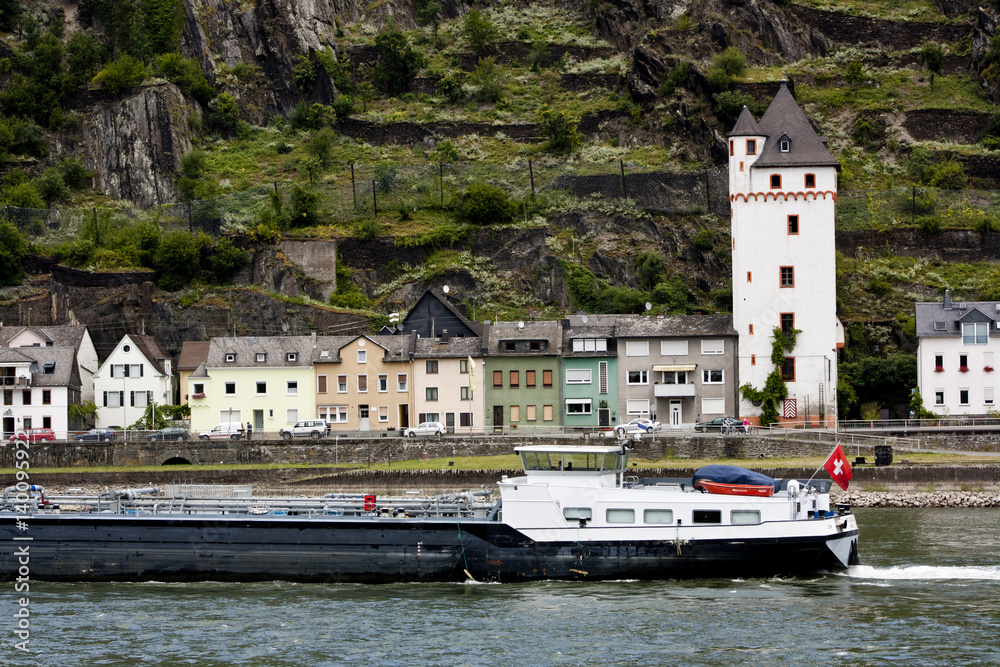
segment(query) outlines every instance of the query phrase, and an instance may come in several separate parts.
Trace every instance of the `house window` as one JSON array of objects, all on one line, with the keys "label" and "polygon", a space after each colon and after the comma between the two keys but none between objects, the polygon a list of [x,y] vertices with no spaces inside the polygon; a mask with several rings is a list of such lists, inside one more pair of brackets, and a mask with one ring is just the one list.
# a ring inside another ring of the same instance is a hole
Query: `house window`
[{"label": "house window", "polygon": [[602,360],[599,364],[599,393],[604,394],[608,394],[608,362]]},{"label": "house window", "polygon": [[318,375],[317,378],[317,393],[327,393],[327,375]]},{"label": "house window", "polygon": [[427,374],[436,374],[439,372],[438,367],[438,360],[427,360],[425,365]]},{"label": "house window", "polygon": [[378,421],[381,423],[386,423],[389,421],[388,414],[388,406],[378,406]]},{"label": "house window", "polygon": [[204,383],[193,383],[192,388],[193,386],[193,394],[204,394]]},{"label": "house window", "polygon": [[459,413],[459,425],[462,427],[472,427],[472,413],[467,412]]},{"label": "house window", "polygon": [[662,373],[662,382],[667,385],[682,384],[687,384],[687,371],[666,371]]},{"label": "house window", "polygon": [[780,152],[789,152],[790,148],[790,141],[784,138],[779,141],[779,148]]},{"label": "house window", "polygon": [[781,174],[771,174],[770,177],[770,187],[773,189],[781,187]]},{"label": "house window", "polygon": [[467,359],[461,359],[459,362],[459,370],[460,374],[466,374],[470,371],[468,366],[469,360]]},{"label": "house window", "polygon": [[723,370],[717,370],[703,369],[703,384],[724,384],[724,375]]},{"label": "house window", "polygon": [[751,271],[747,271],[747,283],[751,283],[752,281],[752,273]]},{"label": "house window", "polygon": [[526,380],[525,386],[531,388],[536,387],[536,370],[528,370],[525,372]]},{"label": "house window", "polygon": [[266,361],[266,353],[256,353],[255,357],[256,361],[256,362],[261,363]]},{"label": "house window", "polygon": [[632,385],[644,385],[648,384],[648,370],[631,370],[627,372],[627,384]]},{"label": "house window", "polygon": [[357,350],[357,364],[365,364],[367,361],[367,350]]},{"label": "house window", "polygon": [[592,380],[592,369],[566,369],[566,380],[567,384],[591,384]]},{"label": "house window", "polygon": [[984,404],[989,405],[994,405],[994,387],[984,387]]},{"label": "house window", "polygon": [[586,339],[573,339],[573,352],[584,352],[607,351],[607,339],[598,339],[588,338]]},{"label": "house window", "polygon": [[42,427],[45,428],[52,428],[52,420],[51,416],[43,416],[42,419]]},{"label": "house window", "polygon": [[519,387],[519,371],[515,370],[511,370],[509,373],[509,387],[514,388]]},{"label": "house window", "polygon": [[298,395],[298,387],[297,380],[290,380],[286,382],[286,395]]},{"label": "house window", "polygon": [[471,400],[471,394],[469,386],[460,386],[460,400]]},{"label": "house window", "polygon": [[367,393],[368,389],[367,375],[363,374],[359,374],[357,377],[357,385],[359,393]]},{"label": "house window", "polygon": [[945,401],[944,396],[944,390],[935,390],[935,406],[943,406]]},{"label": "house window", "polygon": [[553,421],[553,405],[543,405],[543,421]]},{"label": "house window", "polygon": [[794,329],[794,313],[780,313],[780,328],[784,334],[790,334]]},{"label": "house window", "polygon": [[985,345],[988,341],[988,322],[972,322],[962,324],[963,345]]},{"label": "house window", "polygon": [[146,407],[151,403],[152,395],[152,391],[132,391],[130,394],[130,405],[133,407]]},{"label": "house window", "polygon": [[787,226],[789,235],[795,235],[799,234],[799,219],[798,215],[789,215],[787,219]]},{"label": "house window", "polygon": [[960,405],[969,405],[969,388],[961,388],[959,392]]},{"label": "house window", "polygon": [[638,415],[649,414],[649,399],[631,399],[626,401],[627,414],[632,415]]},{"label": "house window", "polygon": [[508,352],[512,352],[516,351],[516,341],[506,341],[502,344],[504,345],[504,350]]},{"label": "house window", "polygon": [[265,395],[267,392],[267,385],[266,381],[258,381],[255,383],[256,387],[256,395]]},{"label": "house window", "polygon": [[660,352],[662,356],[683,355],[687,355],[689,347],[686,339],[681,340],[663,340],[660,342],[661,352]]},{"label": "house window", "polygon": [[22,405],[31,405],[31,390],[23,390],[22,395]]},{"label": "house window", "polygon": [[397,374],[397,392],[407,392],[407,374]]},{"label": "house window", "polygon": [[960,355],[959,358],[959,365],[960,369],[963,368],[968,368],[968,356],[966,355]]},{"label": "house window", "polygon": [[348,375],[338,375],[338,381],[337,389],[338,393],[347,393],[348,389]]},{"label": "house window", "polygon": [[498,388],[503,388],[503,371],[493,371],[493,387]]},{"label": "house window", "polygon": [[4,393],[4,405],[13,405],[13,397],[12,399],[13,394],[12,390],[4,390],[3,395]]},{"label": "house window", "polygon": [[541,341],[529,341],[529,351],[539,351],[542,349],[542,345]]},{"label": "house window", "polygon": [[591,399],[566,399],[566,415],[591,415]]},{"label": "house window", "polygon": [[946,322],[942,321],[935,321],[933,324],[933,331],[947,331],[947,326]]},{"label": "house window", "polygon": [[543,388],[549,388],[553,386],[553,374],[552,370],[543,370]]},{"label": "house window", "polygon": [[510,408],[510,422],[516,422],[520,421],[520,406],[516,405],[512,405]]},{"label": "house window", "polygon": [[805,174],[804,183],[806,188],[814,188],[816,185],[816,179],[815,174]]},{"label": "house window", "polygon": [[746,155],[756,155],[756,141],[753,139],[746,139]]},{"label": "house window", "polygon": [[649,356],[649,348],[648,341],[643,340],[639,341],[630,340],[626,342],[626,356]]},{"label": "house window", "polygon": [[56,365],[55,362],[45,362],[43,365],[43,374],[54,374]]},{"label": "house window", "polygon": [[228,396],[232,396],[236,395],[236,382],[226,382],[225,387],[224,394]]},{"label": "house window", "polygon": [[226,353],[225,356],[225,362],[228,363],[234,363],[236,359],[236,357],[235,353]]},{"label": "house window", "polygon": [[935,369],[942,369],[943,371],[943,355],[936,355],[935,358]]},{"label": "house window", "polygon": [[113,391],[109,392],[105,390],[104,395],[104,407],[117,408],[122,407],[123,397],[123,392]]},{"label": "house window", "polygon": [[734,155],[734,141],[730,139],[729,144],[729,155],[732,156]]},{"label": "house window", "polygon": [[286,423],[290,425],[295,424],[298,420],[298,411],[297,407],[292,409],[286,409]]},{"label": "house window", "polygon": [[781,377],[783,381],[790,382],[795,381],[795,357],[784,357],[781,367]]},{"label": "house window", "polygon": [[537,421],[537,405],[526,405],[526,421]]},{"label": "house window", "polygon": [[344,405],[345,406],[330,406],[320,407],[319,412],[319,416],[330,423],[347,423],[348,419],[348,406]]},{"label": "house window", "polygon": [[749,335],[753,335],[754,331],[753,325],[752,323],[748,325],[748,329]]},{"label": "house window", "polygon": [[51,405],[51,390],[42,390],[42,405]]},{"label": "house window", "polygon": [[755,366],[756,364],[756,356],[755,354],[751,354],[751,366]]},{"label": "house window", "polygon": [[779,268],[780,274],[780,287],[785,288],[789,288],[794,287],[794,267],[790,266],[783,266]]},{"label": "house window", "polygon": [[701,352],[703,355],[724,354],[724,343],[723,339],[703,339],[701,342]]},{"label": "house window", "polygon": [[378,376],[378,393],[384,393],[388,392],[388,376],[383,374]]},{"label": "house window", "polygon": [[427,401],[438,401],[438,387],[425,387],[425,397]]}]

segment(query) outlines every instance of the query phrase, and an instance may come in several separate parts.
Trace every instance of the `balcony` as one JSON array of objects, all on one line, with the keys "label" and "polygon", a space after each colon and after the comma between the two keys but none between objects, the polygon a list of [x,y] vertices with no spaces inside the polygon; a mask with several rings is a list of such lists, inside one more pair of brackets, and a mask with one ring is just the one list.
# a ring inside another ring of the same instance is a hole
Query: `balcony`
[{"label": "balcony", "polygon": [[685,384],[654,384],[654,396],[658,398],[691,397],[695,396],[695,389],[696,385],[692,383]]},{"label": "balcony", "polygon": [[0,386],[7,387],[30,387],[30,378],[26,376],[4,376],[0,378]]}]

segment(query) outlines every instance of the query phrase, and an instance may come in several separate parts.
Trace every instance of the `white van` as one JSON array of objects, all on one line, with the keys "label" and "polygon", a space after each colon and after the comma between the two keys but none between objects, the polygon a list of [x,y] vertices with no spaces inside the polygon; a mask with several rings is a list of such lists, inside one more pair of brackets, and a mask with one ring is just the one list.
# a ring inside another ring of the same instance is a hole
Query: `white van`
[{"label": "white van", "polygon": [[218,424],[210,430],[198,433],[201,440],[218,439],[230,439],[237,440],[243,438],[244,428],[242,422],[223,422]]}]

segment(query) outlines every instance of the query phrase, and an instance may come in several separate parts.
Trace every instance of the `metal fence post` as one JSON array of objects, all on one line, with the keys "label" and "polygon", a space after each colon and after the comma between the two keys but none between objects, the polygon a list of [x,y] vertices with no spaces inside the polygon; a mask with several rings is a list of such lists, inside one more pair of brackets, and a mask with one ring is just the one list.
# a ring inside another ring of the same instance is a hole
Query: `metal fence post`
[{"label": "metal fence post", "polygon": [[193,221],[192,208],[192,204],[189,200],[187,203],[187,209],[189,221],[189,233],[193,233]]},{"label": "metal fence post", "polygon": [[534,198],[535,194],[535,186],[533,174],[533,167],[532,162],[529,158],[528,162],[529,170],[529,176],[530,180],[532,197]]},{"label": "metal fence post", "polygon": [[354,163],[350,163],[351,173],[352,193],[353,203],[353,207],[357,210],[357,199],[355,182],[355,178]]},{"label": "metal fence post", "polygon": [[372,181],[373,207],[374,209],[374,218],[377,222],[377,198],[376,185],[376,181],[374,178]]},{"label": "metal fence post", "polygon": [[440,204],[443,208],[443,159],[439,163],[439,182],[440,200]]},{"label": "metal fence post", "polygon": [[626,189],[624,169],[623,162],[620,158],[619,163],[620,165],[621,183],[622,198],[627,198],[627,193]]}]

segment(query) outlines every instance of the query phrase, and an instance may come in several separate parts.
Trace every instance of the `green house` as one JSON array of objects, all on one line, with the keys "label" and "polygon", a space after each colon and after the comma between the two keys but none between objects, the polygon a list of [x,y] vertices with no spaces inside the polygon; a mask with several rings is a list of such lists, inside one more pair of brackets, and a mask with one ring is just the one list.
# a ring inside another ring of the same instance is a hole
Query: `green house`
[{"label": "green house", "polygon": [[618,389],[617,346],[614,334],[616,316],[576,315],[563,320],[562,368],[561,377],[563,388],[563,423],[567,429],[573,427],[590,429],[604,427],[613,428],[618,422]]},{"label": "green house", "polygon": [[496,432],[527,428],[538,431],[561,430],[563,411],[561,396],[560,357],[562,342],[562,321],[529,322],[497,322],[485,327],[483,337],[485,342],[483,384],[485,391],[485,412],[486,430]]}]

